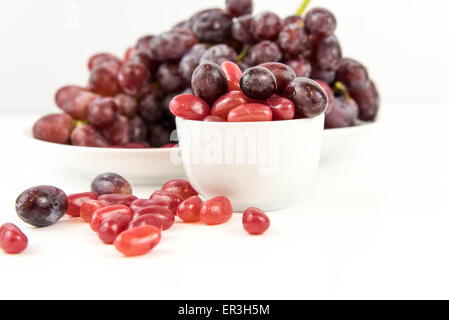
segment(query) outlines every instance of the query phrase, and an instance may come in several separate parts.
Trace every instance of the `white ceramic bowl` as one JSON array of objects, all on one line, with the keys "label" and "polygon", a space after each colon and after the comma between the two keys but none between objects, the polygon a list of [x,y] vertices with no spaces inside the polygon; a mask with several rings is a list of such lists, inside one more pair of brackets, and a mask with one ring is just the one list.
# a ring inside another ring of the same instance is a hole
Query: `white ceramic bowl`
[{"label": "white ceramic bowl", "polygon": [[267,211],[288,207],[297,199],[301,192],[314,178],[319,162],[324,119],[324,115],[315,118],[285,121],[234,123],[204,122],[185,120],[180,118],[176,119],[183,164],[188,178],[193,187],[204,197],[209,198],[222,195],[230,199],[235,211],[242,211],[251,206],[255,206]]},{"label": "white ceramic bowl", "polygon": [[38,158],[37,160],[45,161],[65,170],[71,170],[76,176],[80,175],[92,179],[97,175],[104,172],[112,172],[120,174],[128,180],[131,184],[142,185],[159,185],[175,178],[185,178],[184,169],[180,160],[179,148],[143,149],[127,149],[95,148],[56,144],[38,140],[32,137],[31,129],[27,129],[25,133],[25,140],[29,148],[34,150],[33,154]]}]

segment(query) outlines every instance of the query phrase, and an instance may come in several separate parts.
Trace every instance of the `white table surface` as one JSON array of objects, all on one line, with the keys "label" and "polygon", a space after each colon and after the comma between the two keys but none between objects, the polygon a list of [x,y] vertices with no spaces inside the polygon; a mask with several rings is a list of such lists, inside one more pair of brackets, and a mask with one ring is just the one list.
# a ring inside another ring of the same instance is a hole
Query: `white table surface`
[{"label": "white table surface", "polygon": [[[113,247],[103,245],[87,225],[75,219],[65,219],[50,228],[35,229],[21,222],[15,212],[14,205],[17,195],[28,187],[41,184],[53,184],[69,193],[87,191],[91,182],[77,177],[76,173],[49,169],[53,164],[42,165],[32,157],[25,157],[22,130],[34,117],[0,115],[0,136],[5,147],[2,153],[0,171],[0,223],[11,222],[18,224],[29,237],[29,247],[23,254],[15,256],[0,253],[0,298],[115,298],[158,299],[221,299],[410,298],[449,298],[449,172],[448,129],[449,105],[443,104],[384,104],[381,122],[375,132],[360,145],[346,150],[322,163],[314,185],[295,207],[270,214],[272,226],[263,237],[248,236],[241,227],[241,215],[236,213],[229,224],[212,227],[176,223],[172,229],[163,233],[162,242],[149,254],[139,258],[123,258]],[[135,187],[135,194],[146,198],[155,188]]]}]

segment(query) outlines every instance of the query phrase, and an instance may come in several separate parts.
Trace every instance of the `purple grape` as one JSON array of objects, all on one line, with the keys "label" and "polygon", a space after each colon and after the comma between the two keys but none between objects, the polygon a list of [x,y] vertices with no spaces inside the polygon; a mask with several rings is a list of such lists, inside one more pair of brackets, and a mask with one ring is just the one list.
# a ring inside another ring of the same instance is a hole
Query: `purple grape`
[{"label": "purple grape", "polygon": [[87,124],[81,124],[74,129],[71,134],[71,143],[76,146],[97,147],[105,147],[108,143],[107,139],[98,132],[94,127]]},{"label": "purple grape", "polygon": [[100,54],[96,54],[89,59],[88,63],[88,67],[89,71],[91,71],[100,65],[106,62],[113,62],[121,65],[122,63],[121,59],[120,59],[114,55],[109,53],[98,53]]},{"label": "purple grape", "polygon": [[69,85],[67,86],[62,87],[56,92],[54,100],[57,106],[62,109],[66,102],[73,99],[76,95],[83,91],[86,91],[86,88],[74,85]]},{"label": "purple grape", "polygon": [[154,123],[149,125],[148,130],[149,128],[148,143],[153,147],[161,147],[166,144],[170,143],[170,140],[171,130],[167,127],[162,124],[158,123]]},{"label": "purple grape", "polygon": [[109,145],[124,145],[130,143],[131,139],[129,125],[129,119],[124,116],[119,115],[116,119],[112,126],[102,131],[104,135],[109,142]]},{"label": "purple grape", "polygon": [[300,58],[291,59],[287,61],[286,60],[286,64],[292,68],[296,74],[296,77],[303,77],[310,78],[311,76],[312,70],[312,66],[309,60],[304,58],[298,57]]},{"label": "purple grape", "polygon": [[316,82],[310,79],[298,77],[288,84],[284,94],[286,98],[292,100],[295,104],[297,117],[313,118],[323,113],[326,109],[328,105],[328,98],[323,88]]},{"label": "purple grape", "polygon": [[183,55],[189,51],[191,47],[198,43],[198,41],[193,33],[189,31],[185,30],[171,30],[173,31],[166,32],[158,36],[152,38],[150,42],[150,47],[152,56],[157,60],[162,61],[176,61],[182,58]]},{"label": "purple grape", "polygon": [[113,96],[120,92],[120,85],[117,77],[118,71],[118,67],[115,65],[107,63],[102,63],[92,70],[90,75],[89,82],[89,89],[94,92],[100,95],[105,96]]},{"label": "purple grape", "polygon": [[258,100],[264,100],[269,98],[275,93],[277,89],[277,85],[275,75],[267,68],[260,66],[247,69],[243,74],[240,81],[240,87],[245,95],[250,98]]},{"label": "purple grape", "polygon": [[178,23],[174,26],[173,26],[172,30],[183,30],[192,31],[193,25],[192,21],[190,20],[186,20]]},{"label": "purple grape", "polygon": [[323,8],[314,8],[309,11],[306,15],[305,20],[305,25],[307,30],[309,34],[319,37],[326,37],[330,36],[334,33],[336,29],[337,23],[335,16],[328,10]]},{"label": "purple grape", "polygon": [[272,62],[268,62],[270,63],[265,63],[260,65],[260,67],[264,67],[271,71],[275,77],[276,78],[277,88],[276,92],[281,95],[284,91],[287,85],[296,78],[296,75],[294,70],[287,65],[286,65],[282,63]]},{"label": "purple grape", "polygon": [[359,107],[359,119],[366,121],[373,121],[376,117],[379,109],[380,101],[379,95],[376,86],[373,81],[369,80],[368,84],[363,90],[357,91],[350,91],[351,96],[357,103]]},{"label": "purple grape", "polygon": [[160,62],[155,59],[152,55],[150,51],[143,51],[143,49],[136,49],[133,53],[128,62],[131,63],[139,63],[145,65],[145,66],[150,73],[151,74],[155,73],[160,64]]},{"label": "purple grape", "polygon": [[169,93],[179,91],[185,88],[187,84],[181,74],[179,69],[179,65],[176,63],[163,63],[159,68],[156,74],[156,78],[164,92]]},{"label": "purple grape", "polygon": [[328,98],[328,106],[326,109],[325,113],[326,115],[332,112],[333,107],[335,98],[334,94],[332,90],[327,83],[324,82],[320,80],[315,80],[324,90],[325,91]]},{"label": "purple grape", "polygon": [[302,53],[307,49],[309,41],[308,36],[306,32],[304,27],[302,27],[298,24],[287,24],[281,31],[279,35],[279,43],[284,52],[290,55],[294,56],[298,55]]},{"label": "purple grape", "polygon": [[130,132],[131,142],[142,143],[146,142],[148,134],[148,130],[146,125],[145,123],[140,116],[135,116],[129,120],[129,128]]},{"label": "purple grape", "polygon": [[291,15],[293,16],[289,16],[284,19],[284,26],[286,26],[290,24],[296,24],[302,27],[306,26],[305,25],[304,20],[301,16],[295,15]]},{"label": "purple grape", "polygon": [[184,55],[179,64],[179,69],[182,76],[184,80],[188,83],[191,81],[191,77],[193,72],[200,63],[201,58],[208,48],[207,44],[196,44]]},{"label": "purple grape", "polygon": [[21,193],[17,199],[15,205],[16,211],[19,217],[25,222],[36,227],[46,227],[54,224],[65,215],[68,208],[68,200],[66,194],[61,190],[52,186],[35,186],[37,187],[30,188]]},{"label": "purple grape", "polygon": [[230,34],[232,23],[232,17],[228,14],[221,10],[213,9],[202,12],[195,19],[193,25],[193,31],[196,37],[202,42],[207,42],[218,43],[222,42],[226,40]]},{"label": "purple grape", "polygon": [[195,95],[203,99],[207,103],[211,106],[215,101],[223,95],[228,92],[228,86],[227,79],[225,74],[219,65],[211,63],[202,64],[195,69],[192,76],[191,87]]},{"label": "purple grape", "polygon": [[131,186],[127,180],[121,176],[117,174],[113,173],[102,173],[93,180],[91,184],[91,191],[99,195],[108,194],[132,194],[132,190]]},{"label": "purple grape", "polygon": [[237,54],[234,49],[229,46],[225,44],[221,44],[210,47],[202,56],[199,64],[210,63],[214,63],[220,65],[227,61],[237,62]]},{"label": "purple grape", "polygon": [[114,123],[119,114],[119,110],[113,98],[105,97],[106,98],[101,98],[93,100],[89,105],[88,110],[88,120],[91,125],[98,129],[105,129],[111,127]]},{"label": "purple grape", "polygon": [[91,101],[100,97],[100,96],[89,91],[80,91],[69,99],[62,105],[61,109],[71,116],[76,120],[87,120],[87,114],[88,106]]},{"label": "purple grape", "polygon": [[334,83],[336,76],[336,71],[330,70],[323,70],[314,67],[312,70],[311,76],[309,76],[313,79],[319,80],[323,81],[329,85],[333,85],[331,84]]},{"label": "purple grape", "polygon": [[354,126],[356,122],[358,114],[358,107],[356,102],[352,99],[341,96],[334,99],[333,107],[330,113],[326,114],[325,121],[325,128],[329,129],[334,128],[340,128]]},{"label": "purple grape", "polygon": [[256,39],[260,41],[265,40],[271,40],[273,41],[277,39],[280,32],[283,27],[283,23],[277,14],[270,12],[263,12],[253,17],[251,25],[251,31]]},{"label": "purple grape", "polygon": [[340,45],[338,39],[333,35],[325,38],[312,38],[312,47],[313,65],[319,69],[324,70],[337,70],[340,64],[342,58],[342,54]]},{"label": "purple grape", "polygon": [[229,14],[233,17],[239,17],[244,15],[251,14],[253,10],[253,4],[252,0],[226,0],[226,9]]},{"label": "purple grape", "polygon": [[148,82],[149,82],[151,74],[150,73],[145,65],[141,63],[132,62],[128,62],[123,65],[118,75],[118,78],[120,85],[124,92],[130,95],[138,95]]},{"label": "purple grape", "polygon": [[250,66],[255,66],[263,63],[270,62],[280,62],[282,59],[282,51],[275,42],[269,41],[261,41],[252,47],[249,51],[247,55],[243,61]]},{"label": "purple grape", "polygon": [[231,33],[233,38],[245,44],[251,44],[255,42],[256,41],[251,31],[252,15],[245,15],[240,17],[233,20],[233,24],[231,28]]},{"label": "purple grape", "polygon": [[369,77],[368,73],[366,69],[363,65],[358,62],[354,60],[345,58],[341,62],[336,74],[336,80],[341,82],[345,85],[348,90],[353,91],[363,90],[367,86],[369,81]]},{"label": "purple grape", "polygon": [[118,107],[121,114],[129,118],[132,118],[137,112],[137,102],[135,98],[129,95],[121,93],[115,96],[114,99],[115,102]]},{"label": "purple grape", "polygon": [[33,129],[33,134],[34,138],[45,141],[50,142],[62,144],[68,144],[69,142],[71,132],[74,127],[74,123],[73,119],[70,115],[66,114],[51,114],[45,116],[41,118],[34,124]]},{"label": "purple grape", "polygon": [[139,101],[138,111],[141,117],[145,120],[150,122],[154,122],[159,120],[162,116],[164,111],[162,104],[163,98],[164,98],[161,92],[156,89],[154,89],[145,96]]}]

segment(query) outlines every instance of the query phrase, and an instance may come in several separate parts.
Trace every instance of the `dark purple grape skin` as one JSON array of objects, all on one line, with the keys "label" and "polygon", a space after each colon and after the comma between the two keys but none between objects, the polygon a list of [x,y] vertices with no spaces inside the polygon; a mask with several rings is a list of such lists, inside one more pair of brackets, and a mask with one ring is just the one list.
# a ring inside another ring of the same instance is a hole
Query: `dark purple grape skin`
[{"label": "dark purple grape skin", "polygon": [[233,17],[239,17],[244,15],[251,14],[253,10],[253,1],[251,0],[226,0],[226,11]]},{"label": "dark purple grape skin", "polygon": [[91,125],[98,129],[105,129],[111,127],[114,123],[119,114],[119,110],[116,104],[114,99],[109,97],[94,99],[89,105],[88,110],[88,120]]},{"label": "dark purple grape skin", "polygon": [[243,61],[250,66],[255,66],[263,63],[270,62],[280,62],[282,59],[282,52],[278,45],[274,42],[265,40],[267,41],[262,41],[253,46],[249,51],[247,55]]},{"label": "dark purple grape skin", "polygon": [[330,70],[322,70],[318,68],[314,67],[315,68],[312,68],[311,78],[323,81],[329,85],[332,85],[334,82],[336,78],[336,71]]},{"label": "dark purple grape skin", "polygon": [[258,66],[263,67],[264,67],[268,69],[272,72],[276,79],[277,87],[276,93],[282,95],[287,85],[296,78],[296,75],[294,70],[287,65],[282,63],[270,62],[269,63],[265,63]]},{"label": "dark purple grape skin", "polygon": [[298,77],[288,84],[284,94],[285,97],[291,100],[295,103],[296,111],[296,117],[305,118],[312,118],[324,113],[328,105],[328,98],[323,88],[316,82],[310,79],[302,77]]},{"label": "dark purple grape skin", "polygon": [[301,16],[295,15],[291,15],[293,16],[289,16],[284,19],[284,26],[286,26],[290,24],[296,24],[302,27],[306,26],[305,25],[304,20]]},{"label": "dark purple grape skin", "polygon": [[200,63],[201,58],[208,48],[208,45],[204,44],[197,44],[191,48],[183,57],[179,63],[179,69],[180,73],[184,80],[188,83],[191,81],[191,77],[193,72]]},{"label": "dark purple grape skin", "polygon": [[137,96],[149,81],[151,75],[147,67],[143,63],[131,62],[126,62],[122,67],[118,74],[118,78],[120,85],[124,92],[130,95]]},{"label": "dark purple grape skin", "polygon": [[152,58],[150,53],[139,50],[136,49],[133,53],[128,62],[131,63],[139,63],[145,65],[145,66],[150,73],[150,74],[154,74],[157,70],[160,64],[161,63],[154,58]]},{"label": "dark purple grape skin", "polygon": [[253,35],[251,31],[252,15],[245,15],[240,17],[233,20],[233,24],[231,28],[231,34],[233,38],[245,44],[251,44],[255,42],[256,40]]},{"label": "dark purple grape skin", "polygon": [[190,19],[188,20],[180,21],[180,22],[173,26],[172,30],[183,30],[192,31],[193,24],[191,20]]},{"label": "dark purple grape skin", "polygon": [[106,62],[113,62],[118,64],[122,63],[121,59],[120,59],[114,55],[109,53],[99,53],[94,55],[89,59],[88,64],[88,70],[91,71],[101,64],[105,63]]},{"label": "dark purple grape skin", "polygon": [[192,76],[191,87],[195,95],[203,99],[207,103],[212,106],[215,101],[223,95],[228,92],[228,86],[227,79],[225,74],[219,65],[211,63],[202,64],[195,69]]},{"label": "dark purple grape skin", "polygon": [[136,116],[130,119],[129,122],[129,127],[131,142],[142,143],[146,142],[148,134],[148,131],[147,126],[140,116]]},{"label": "dark purple grape skin", "polygon": [[309,10],[305,17],[305,26],[309,34],[315,36],[323,38],[330,36],[335,32],[337,26],[337,22],[335,16],[328,10],[324,8],[316,8]]},{"label": "dark purple grape skin", "polygon": [[78,146],[93,147],[105,147],[108,143],[107,139],[99,132],[92,126],[87,124],[81,124],[74,129],[71,134],[71,141],[72,145]]},{"label": "dark purple grape skin", "polygon": [[33,137],[40,140],[50,142],[61,144],[68,144],[70,139],[71,132],[74,127],[74,120],[70,115],[66,114],[49,114],[41,118],[34,124],[33,129]]},{"label": "dark purple grape skin", "polygon": [[255,16],[252,20],[251,27],[251,31],[256,39],[256,40],[260,41],[265,40],[271,40],[273,41],[277,39],[279,34],[283,27],[283,22],[277,14],[270,12],[262,12]]},{"label": "dark purple grape skin", "polygon": [[265,100],[269,98],[276,92],[277,88],[276,78],[274,74],[267,68],[261,66],[257,66],[248,69],[244,72],[241,78],[240,83],[240,87],[245,95],[250,98],[258,100]]},{"label": "dark purple grape skin", "polygon": [[26,223],[36,227],[46,227],[54,224],[65,215],[68,208],[68,202],[67,195],[61,190],[55,187],[42,185],[30,188],[21,193],[16,200],[15,206],[18,216]]},{"label": "dark purple grape skin", "polygon": [[113,96],[121,91],[119,82],[117,77],[118,69],[116,66],[108,63],[106,64],[103,63],[98,66],[92,70],[90,75],[89,82],[89,89],[93,92],[103,96]]},{"label": "dark purple grape skin", "polygon": [[330,129],[337,128],[341,128],[353,126],[356,124],[359,109],[356,102],[353,99],[342,96],[340,97],[335,97],[333,107],[330,113],[327,113],[325,117],[325,128]]},{"label": "dark purple grape skin", "polygon": [[326,115],[332,112],[333,107],[335,98],[334,94],[332,90],[327,83],[324,82],[320,80],[316,80],[314,79],[324,90],[326,92],[328,99],[328,106],[326,109],[325,113]]},{"label": "dark purple grape skin", "polygon": [[279,44],[283,51],[288,54],[293,56],[298,55],[304,52],[308,48],[309,39],[304,27],[297,24],[287,24],[281,31],[279,35]]},{"label": "dark purple grape skin", "polygon": [[292,68],[296,74],[296,77],[303,77],[310,78],[312,73],[312,65],[308,59],[299,57],[301,58],[299,58],[291,59],[286,61],[285,64]]},{"label": "dark purple grape skin", "polygon": [[121,115],[117,117],[112,126],[104,130],[103,129],[103,134],[107,139],[110,145],[124,145],[130,143],[131,139],[129,125],[129,119]]},{"label": "dark purple grape skin", "polygon": [[156,60],[164,62],[169,61],[176,61],[181,59],[185,53],[189,51],[191,47],[198,43],[198,40],[192,32],[185,30],[178,30],[173,30],[154,37],[150,40],[150,46],[151,54]]},{"label": "dark purple grape skin", "polygon": [[170,137],[172,130],[166,126],[160,123],[153,123],[148,126],[149,133],[148,136],[148,143],[149,143],[151,147],[157,147],[157,148],[161,147],[166,144],[170,143]]},{"label": "dark purple grape skin", "polygon": [[132,190],[131,186],[127,180],[123,177],[115,173],[103,173],[95,177],[91,184],[91,192],[94,192],[99,195],[108,194],[132,194]]},{"label": "dark purple grape skin", "polygon": [[129,95],[122,93],[120,93],[114,97],[114,100],[119,109],[120,113],[125,116],[129,118],[132,118],[137,112],[137,99]]},{"label": "dark purple grape skin", "polygon": [[206,50],[202,56],[199,64],[210,63],[214,63],[220,65],[226,61],[237,62],[237,54],[233,48],[228,45],[224,44],[218,44],[220,45],[215,45]]},{"label": "dark purple grape skin", "polygon": [[156,78],[160,85],[163,91],[167,93],[176,92],[184,89],[187,84],[180,72],[178,63],[164,63],[160,65],[160,66],[156,74]]},{"label": "dark purple grape skin", "polygon": [[334,34],[330,36],[325,38],[312,38],[311,42],[312,46],[313,65],[319,69],[324,70],[329,70],[336,71],[340,65],[342,57],[342,53],[340,45],[338,39]]},{"label": "dark purple grape skin", "polygon": [[367,85],[363,90],[355,91],[350,91],[351,96],[357,103],[359,107],[359,119],[365,121],[372,121],[376,118],[379,108],[380,103],[380,99],[377,88],[373,81],[370,80]]},{"label": "dark purple grape skin", "polygon": [[139,101],[138,112],[141,117],[145,120],[149,122],[154,122],[160,120],[163,115],[164,110],[162,104],[164,98],[161,92],[157,89],[153,89],[145,96]]},{"label": "dark purple grape skin", "polygon": [[68,98],[62,106],[61,109],[71,116],[76,120],[87,120],[87,112],[89,103],[95,99],[99,98],[100,96],[96,94],[89,91],[80,91],[69,99]]},{"label": "dark purple grape skin", "polygon": [[231,31],[232,21],[232,17],[228,14],[221,10],[211,9],[212,10],[207,10],[198,14],[194,20],[193,25],[193,32],[198,39],[202,42],[219,43],[225,41],[229,36]]},{"label": "dark purple grape skin", "polygon": [[336,80],[341,82],[345,85],[348,90],[353,91],[358,91],[364,89],[368,84],[369,80],[369,76],[367,71],[365,67],[357,61],[352,59],[344,58],[341,62],[336,74]]}]

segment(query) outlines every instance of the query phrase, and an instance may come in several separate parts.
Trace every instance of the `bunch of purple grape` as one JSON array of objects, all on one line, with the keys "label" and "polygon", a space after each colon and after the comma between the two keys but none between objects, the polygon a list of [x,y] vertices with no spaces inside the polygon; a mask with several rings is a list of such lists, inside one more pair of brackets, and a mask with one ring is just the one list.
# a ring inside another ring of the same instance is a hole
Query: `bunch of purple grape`
[{"label": "bunch of purple grape", "polygon": [[88,65],[90,75],[87,87],[71,85],[58,90],[55,97],[56,104],[65,113],[47,115],[37,121],[33,130],[35,138],[56,143],[95,147],[119,146],[124,147],[170,147],[170,134],[175,128],[174,118],[168,108],[172,98],[182,93],[191,93],[190,85],[193,72],[200,64],[209,63],[221,64],[226,61],[237,62],[242,70],[268,62],[283,62],[292,68],[298,77],[306,77],[326,83],[326,91],[330,105],[326,114],[326,128],[335,128],[352,126],[364,121],[375,121],[379,105],[378,93],[365,67],[355,60],[343,58],[339,42],[334,34],[337,23],[333,14],[326,9],[316,8],[309,11],[305,16],[295,15],[282,19],[274,13],[268,12],[252,15],[253,5],[251,0],[226,0],[226,10],[215,8],[201,11],[162,34],[144,36],[120,58],[108,53],[100,53],[90,58]]}]

